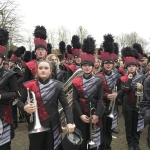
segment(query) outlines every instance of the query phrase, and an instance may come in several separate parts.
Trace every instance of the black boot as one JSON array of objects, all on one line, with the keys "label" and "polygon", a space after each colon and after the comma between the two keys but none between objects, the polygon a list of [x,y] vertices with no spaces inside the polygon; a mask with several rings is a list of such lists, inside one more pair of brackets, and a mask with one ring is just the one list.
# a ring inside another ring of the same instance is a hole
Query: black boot
[{"label": "black boot", "polygon": [[137,145],[135,145],[135,150],[140,150],[139,146]]},{"label": "black boot", "polygon": [[128,146],[129,150],[135,150],[134,146],[129,146],[129,148]]}]

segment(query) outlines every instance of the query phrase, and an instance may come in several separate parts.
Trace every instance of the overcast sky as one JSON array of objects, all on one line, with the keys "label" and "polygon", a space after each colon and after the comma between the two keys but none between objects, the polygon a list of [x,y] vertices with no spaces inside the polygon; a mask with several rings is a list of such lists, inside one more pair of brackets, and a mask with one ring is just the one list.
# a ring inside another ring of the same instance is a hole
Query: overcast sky
[{"label": "overcast sky", "polygon": [[109,33],[113,34],[115,36],[120,35],[118,34],[125,33],[136,32],[143,38],[150,42],[150,19],[149,21],[150,15],[150,0],[17,0],[18,4],[20,4],[19,8],[21,11],[21,13],[24,17],[24,23],[23,28],[34,30],[34,26],[39,25],[44,25],[48,29],[56,29],[60,26],[65,26],[73,34],[74,34],[78,26],[82,26],[86,28],[90,34],[95,38],[98,45],[103,41],[103,35]]}]

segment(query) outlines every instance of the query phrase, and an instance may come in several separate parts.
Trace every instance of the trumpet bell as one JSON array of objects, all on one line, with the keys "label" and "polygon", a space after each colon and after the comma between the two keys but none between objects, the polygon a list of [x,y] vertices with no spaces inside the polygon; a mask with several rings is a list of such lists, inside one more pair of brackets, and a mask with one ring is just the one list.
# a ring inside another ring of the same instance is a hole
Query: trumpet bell
[{"label": "trumpet bell", "polygon": [[114,119],[114,115],[111,113],[107,116],[109,117],[113,119]]},{"label": "trumpet bell", "polygon": [[51,128],[47,128],[40,126],[35,126],[33,130],[32,128],[32,130],[28,132],[29,134],[43,132],[49,130]]}]

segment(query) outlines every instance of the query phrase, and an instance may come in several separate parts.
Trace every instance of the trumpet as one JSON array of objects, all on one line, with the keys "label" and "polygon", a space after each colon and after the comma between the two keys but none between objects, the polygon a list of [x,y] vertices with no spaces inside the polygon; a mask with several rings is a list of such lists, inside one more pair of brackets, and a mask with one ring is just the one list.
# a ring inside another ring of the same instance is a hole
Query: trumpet
[{"label": "trumpet", "polygon": [[[34,113],[34,127],[30,132],[29,130],[29,134],[43,132],[48,130],[51,128],[46,128],[41,125],[38,113],[38,108],[36,108],[35,112]],[[29,88],[27,88],[27,95],[28,93],[27,98],[27,102],[28,104],[33,102],[37,107],[37,105],[37,101],[35,95],[35,94],[36,93],[32,92],[31,91],[32,99],[30,97]],[[30,122],[33,122],[33,112],[30,117]]]},{"label": "trumpet", "polygon": [[[109,117],[113,119],[114,117],[114,113],[113,115],[115,106],[116,98],[117,97],[116,95],[113,101],[110,101],[109,108],[108,108],[110,112],[108,116]],[[114,86],[114,88],[112,92],[112,93],[117,94],[117,86]]]},{"label": "trumpet", "polygon": [[[30,98],[29,88],[27,88],[27,99],[26,104],[32,103],[33,101],[34,100]],[[30,121],[32,124],[33,120],[33,114],[31,114],[30,117]]]},{"label": "trumpet", "polygon": [[138,113],[140,113],[140,105],[139,107],[141,97],[143,96],[143,86],[142,89],[138,89],[138,87],[135,95],[137,96],[136,107],[137,109],[138,107]]},{"label": "trumpet", "polygon": [[[92,111],[96,109],[93,107],[92,109],[91,105],[91,101],[90,103],[90,115],[89,120],[90,124],[89,122],[90,126],[89,130],[90,132],[90,139],[87,144],[87,148],[89,148],[91,146],[96,144],[93,140],[92,133],[95,133],[96,129],[96,125],[92,126]],[[93,129],[92,128],[94,128],[94,132]]]}]

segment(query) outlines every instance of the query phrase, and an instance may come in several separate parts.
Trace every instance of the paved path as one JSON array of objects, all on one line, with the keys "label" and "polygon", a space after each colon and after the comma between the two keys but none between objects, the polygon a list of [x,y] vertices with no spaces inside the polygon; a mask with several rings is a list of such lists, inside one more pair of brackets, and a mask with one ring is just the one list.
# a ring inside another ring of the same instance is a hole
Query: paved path
[{"label": "paved path", "polygon": [[[29,141],[28,140],[27,127],[27,123],[19,123],[19,127],[16,129],[15,133],[15,137],[12,141],[12,150],[28,150]],[[119,123],[117,127],[117,129],[120,129],[120,133],[118,134],[112,134],[118,138],[114,139],[113,138],[112,146],[112,150],[128,150],[127,144],[125,136],[124,121],[123,115],[120,113],[122,112],[120,110],[119,116]],[[142,132],[140,140],[140,146],[141,150],[150,150],[147,146],[147,140],[146,142],[147,132],[147,126]],[[119,111],[120,109],[121,110],[121,106],[119,106]]]}]

